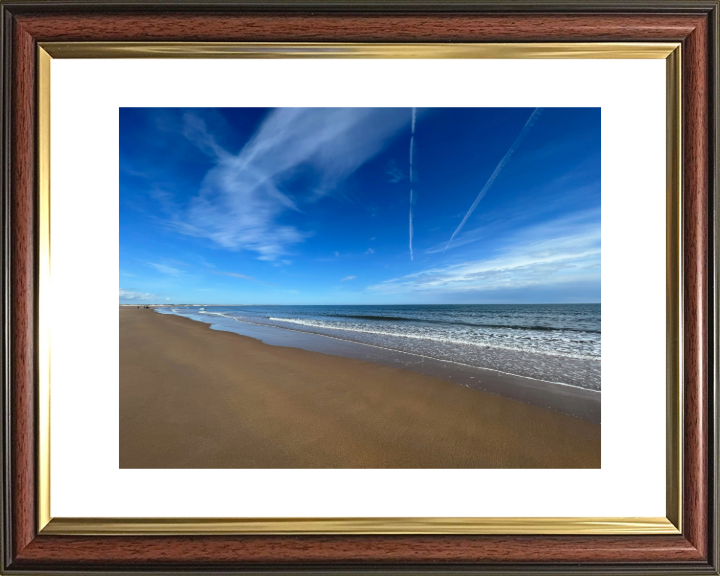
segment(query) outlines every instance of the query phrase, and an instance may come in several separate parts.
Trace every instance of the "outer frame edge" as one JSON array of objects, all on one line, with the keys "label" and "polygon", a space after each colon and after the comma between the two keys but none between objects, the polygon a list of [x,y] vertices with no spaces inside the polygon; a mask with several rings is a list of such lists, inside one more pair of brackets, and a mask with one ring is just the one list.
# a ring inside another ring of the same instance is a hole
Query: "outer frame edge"
[{"label": "outer frame edge", "polygon": [[[714,83],[712,91],[713,101],[710,107],[714,106],[715,111],[714,122],[714,140],[717,145],[717,95],[715,91],[717,88],[717,48],[713,43],[714,54],[712,63],[714,70]],[[713,445],[715,450],[715,478],[717,478],[718,438],[717,412],[718,408],[717,399],[717,387],[714,388],[716,395],[714,404],[715,414],[716,415],[714,427],[711,427],[711,434],[714,429],[714,441]],[[715,385],[717,385],[717,367],[718,361],[717,336],[718,318],[717,295],[715,293],[715,334],[716,338],[715,343],[715,355],[714,359],[715,369]],[[54,0],[45,0],[45,4],[51,4],[54,6],[68,6],[85,7],[92,6],[93,2],[84,2],[80,1],[72,2],[57,2]],[[4,1],[0,0],[0,9],[5,17],[7,7],[28,5],[37,7],[39,3],[31,2],[20,2]],[[6,135],[8,131],[8,111],[10,109],[7,103],[4,107],[4,114],[2,117],[3,143],[10,142]],[[717,164],[717,158],[715,163],[715,177],[713,181],[713,190],[715,194],[715,203],[713,207],[715,216],[719,213],[717,203],[718,199],[717,182],[717,174],[716,170]],[[715,251],[715,264],[718,265],[718,234],[720,233],[718,229],[718,220],[715,218],[716,225],[714,230],[715,240],[713,247]],[[717,2],[710,3],[693,3],[696,5],[700,4],[705,5],[712,5],[714,17],[714,30],[717,30]],[[150,4],[145,2],[113,2],[108,4],[114,6],[143,5],[142,6]],[[2,84],[9,82],[7,74],[0,81],[0,90],[4,98],[7,91],[8,91],[7,84]],[[716,496],[714,504],[714,515],[710,516],[715,520],[715,526],[717,526],[717,493],[718,487],[716,482]],[[718,573],[717,564],[712,572],[708,572],[701,568],[694,570],[688,569],[686,573],[694,572],[701,573]],[[0,54],[4,71],[7,63],[8,53],[4,51]],[[611,568],[607,573],[628,573],[627,569],[622,569],[618,566],[619,569],[615,568]],[[5,156],[9,157],[9,150],[7,146],[0,150],[4,162]],[[167,6],[171,2],[152,2],[152,6]],[[680,7],[687,9],[687,3],[672,3],[675,7]],[[9,214],[6,212],[2,214],[4,224],[9,221]],[[715,288],[717,288],[718,282],[717,267],[714,274]],[[209,6],[209,3],[195,3],[193,7],[204,6]],[[227,7],[227,4],[214,2],[212,6],[223,6]],[[5,272],[8,260],[2,261],[3,268]],[[8,512],[7,507],[3,512],[3,520],[7,520],[5,516]],[[3,176],[3,181],[8,181],[7,170]],[[20,573],[11,568],[11,571],[4,571],[4,573]],[[244,5],[255,6],[255,3],[245,2]],[[3,245],[3,257],[4,255],[8,245]],[[0,565],[0,573],[7,567],[7,563],[4,567]],[[5,287],[7,278],[3,277],[3,288]],[[276,3],[266,2],[261,4],[274,5]],[[648,572],[655,571],[652,567],[648,567]],[[3,21],[3,30],[8,31],[5,24]],[[8,292],[4,292],[3,297],[9,297]],[[5,43],[4,41],[0,50],[4,50]],[[5,344],[10,340],[5,340],[3,348],[4,352]],[[637,3],[632,3],[628,2],[627,4],[639,5]],[[262,571],[254,573],[267,573],[267,571]],[[663,3],[666,8],[670,3]],[[713,35],[714,42],[718,38]],[[702,12],[708,12],[703,7]],[[2,471],[7,474],[7,468]],[[7,532],[1,535],[7,537]],[[2,329],[7,330],[5,324]],[[3,521],[3,525],[0,530],[6,525]],[[50,573],[46,570],[43,570],[44,573]],[[523,5],[526,4],[521,1],[519,3]],[[716,542],[716,549],[719,543]],[[98,573],[95,570],[91,573]],[[3,445],[3,450],[7,447]],[[717,529],[715,535],[717,538]],[[6,230],[3,235],[7,234]],[[3,439],[7,440],[8,436]],[[12,19],[9,16],[8,20]],[[2,303],[5,304],[5,299]],[[3,201],[7,199],[3,198]],[[568,572],[573,573],[574,571]]]},{"label": "outer frame edge", "polygon": [[274,12],[305,12],[309,11],[349,13],[368,12],[379,14],[399,12],[426,13],[430,12],[441,13],[465,12],[474,13],[525,13],[529,12],[542,13],[562,12],[578,14],[601,11],[608,13],[665,13],[706,14],[715,8],[714,0],[589,0],[585,2],[578,0],[554,0],[540,4],[534,0],[514,0],[510,3],[502,0],[449,0],[445,2],[434,0],[110,0],[106,1],[90,0],[0,0],[0,4],[11,6],[16,14],[33,13],[37,14],[60,13],[66,11],[93,11],[97,13],[120,10],[158,11],[167,10],[169,5],[178,12],[190,11],[219,10],[238,12],[251,10]]},{"label": "outer frame edge", "polygon": [[11,344],[9,320],[10,316],[10,231],[11,225],[10,205],[11,129],[10,113],[11,107],[11,89],[10,91],[12,52],[12,17],[5,5],[0,5],[0,27],[2,34],[0,41],[0,164],[1,168],[0,195],[1,241],[0,252],[0,319],[2,323],[2,347],[0,364],[2,372],[0,407],[3,416],[0,426],[0,446],[2,450],[0,457],[0,472],[2,480],[2,504],[0,528],[0,572],[5,571],[12,560],[12,520],[11,456],[10,395],[10,358]]}]

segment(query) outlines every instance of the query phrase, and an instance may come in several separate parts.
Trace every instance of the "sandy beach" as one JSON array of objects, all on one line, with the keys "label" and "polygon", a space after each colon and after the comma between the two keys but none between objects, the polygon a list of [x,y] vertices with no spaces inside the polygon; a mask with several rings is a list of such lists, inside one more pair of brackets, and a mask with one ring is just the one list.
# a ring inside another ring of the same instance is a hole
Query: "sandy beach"
[{"label": "sandy beach", "polygon": [[357,359],[268,344],[237,334],[212,330],[207,324],[146,309],[120,308],[120,468],[598,468],[600,464],[600,426],[581,419],[416,372]]}]

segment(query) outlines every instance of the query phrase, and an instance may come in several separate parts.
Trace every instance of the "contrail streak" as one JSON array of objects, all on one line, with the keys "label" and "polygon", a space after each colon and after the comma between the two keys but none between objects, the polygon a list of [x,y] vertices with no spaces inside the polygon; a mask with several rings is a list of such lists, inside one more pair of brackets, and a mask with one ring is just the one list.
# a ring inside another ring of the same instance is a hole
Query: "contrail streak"
[{"label": "contrail streak", "polygon": [[409,215],[409,244],[411,260],[414,260],[413,249],[413,208],[415,201],[413,190],[413,167],[414,145],[414,137],[416,118],[416,108],[412,108],[411,132],[409,158],[409,170],[410,192]]},{"label": "contrail streak", "polygon": [[529,131],[537,120],[541,112],[542,108],[536,108],[511,146],[499,163],[487,181],[468,211],[459,225],[452,235],[445,248],[446,251],[451,242],[462,228],[479,203],[492,185],[500,173],[524,139]]}]

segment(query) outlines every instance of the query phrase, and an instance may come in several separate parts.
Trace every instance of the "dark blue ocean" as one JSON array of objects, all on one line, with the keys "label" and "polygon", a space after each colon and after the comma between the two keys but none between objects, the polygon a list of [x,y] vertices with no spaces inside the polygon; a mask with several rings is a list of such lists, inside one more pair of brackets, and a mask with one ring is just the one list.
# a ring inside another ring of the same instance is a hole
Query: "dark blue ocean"
[{"label": "dark blue ocean", "polygon": [[426,357],[586,388],[600,390],[601,330],[601,304],[553,304],[549,305],[417,305],[339,306],[174,306],[163,311],[210,321],[216,316],[227,328],[227,320],[270,326],[285,330],[313,333]]}]

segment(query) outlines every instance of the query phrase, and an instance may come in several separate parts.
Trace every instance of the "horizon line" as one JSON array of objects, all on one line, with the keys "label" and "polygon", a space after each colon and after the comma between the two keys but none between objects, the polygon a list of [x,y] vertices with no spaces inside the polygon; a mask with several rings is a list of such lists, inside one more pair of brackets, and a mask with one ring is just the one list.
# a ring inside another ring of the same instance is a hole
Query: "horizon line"
[{"label": "horizon line", "polygon": [[499,303],[495,302],[485,303],[481,302],[465,303],[399,303],[355,304],[269,304],[244,304],[240,303],[230,304],[182,303],[156,303],[144,302],[142,303],[119,303],[119,306],[226,306],[445,306],[490,305],[576,305],[601,304],[601,302],[511,302]]}]

